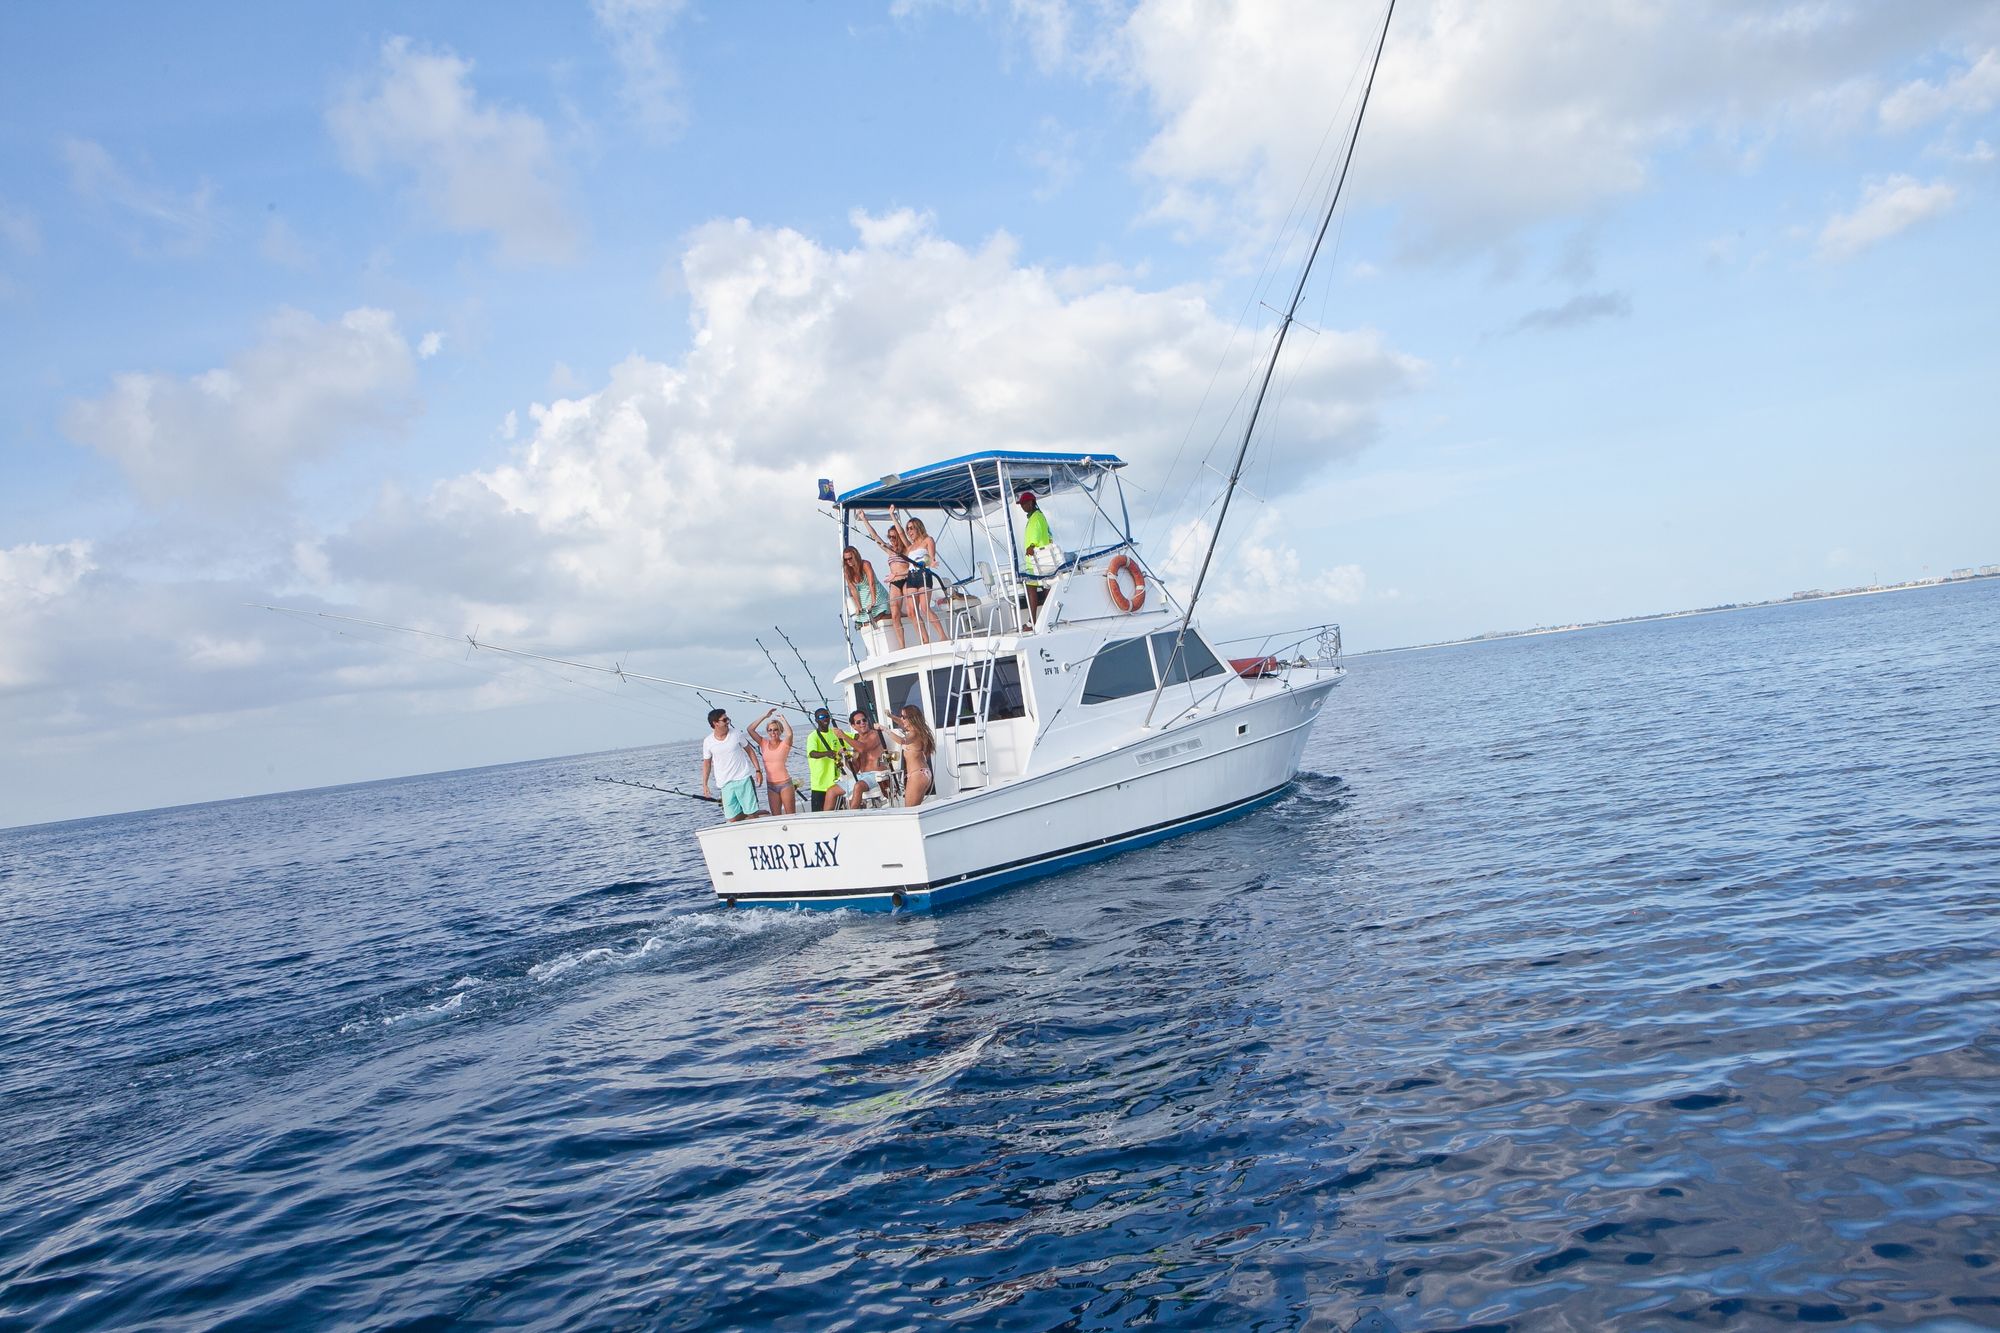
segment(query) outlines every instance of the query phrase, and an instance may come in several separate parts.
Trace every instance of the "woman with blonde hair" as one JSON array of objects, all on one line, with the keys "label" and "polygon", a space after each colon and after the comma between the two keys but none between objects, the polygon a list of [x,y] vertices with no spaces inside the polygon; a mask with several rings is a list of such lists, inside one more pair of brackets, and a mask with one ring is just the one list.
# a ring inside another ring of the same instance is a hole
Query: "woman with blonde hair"
[{"label": "woman with blonde hair", "polygon": [[904,774],[905,806],[916,807],[934,787],[932,764],[936,748],[935,738],[918,706],[913,704],[891,713],[891,718],[900,717],[904,727],[899,729],[891,719],[885,717],[883,725],[900,748]]},{"label": "woman with blonde hair", "polygon": [[891,621],[890,635],[895,649],[900,649],[907,645],[903,628],[906,580],[910,572],[910,563],[906,556],[907,543],[895,506],[890,506],[890,525],[885,536],[877,533],[865,511],[856,511],[869,536],[888,556],[888,580]]},{"label": "woman with blonde hair", "polygon": [[931,587],[938,580],[933,568],[937,561],[936,541],[927,532],[921,520],[913,516],[905,520],[906,550],[910,568],[905,582],[907,603],[905,618],[916,621],[919,635],[927,642],[932,637],[923,624],[926,619],[937,640],[942,640],[947,636],[933,606]]}]

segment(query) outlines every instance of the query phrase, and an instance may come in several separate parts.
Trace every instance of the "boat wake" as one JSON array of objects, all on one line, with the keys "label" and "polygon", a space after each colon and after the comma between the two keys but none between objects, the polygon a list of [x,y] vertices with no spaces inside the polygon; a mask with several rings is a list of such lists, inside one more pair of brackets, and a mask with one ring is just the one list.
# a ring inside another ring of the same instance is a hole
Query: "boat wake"
[{"label": "boat wake", "polygon": [[706,910],[675,915],[635,930],[628,925],[618,927],[616,936],[587,944],[571,947],[536,961],[511,961],[487,975],[467,974],[447,983],[428,983],[376,999],[339,1026],[340,1034],[351,1037],[504,1013],[520,1005],[608,975],[670,966],[680,972],[691,964],[721,961],[749,940],[796,941],[800,948],[835,931],[848,914],[843,912],[808,913],[751,909],[734,911]]},{"label": "boat wake", "polygon": [[738,911],[709,910],[677,916],[652,929],[636,942],[600,945],[567,952],[527,968],[527,978],[541,986],[568,979],[686,960],[690,954],[719,953],[739,941],[777,933],[818,938],[832,932],[841,913],[829,913],[819,918],[794,911],[754,909]]},{"label": "boat wake", "polygon": [[1345,806],[1351,795],[1351,789],[1345,780],[1337,776],[1321,774],[1302,769],[1296,774],[1293,791],[1285,804],[1301,802],[1311,805],[1336,808]]}]

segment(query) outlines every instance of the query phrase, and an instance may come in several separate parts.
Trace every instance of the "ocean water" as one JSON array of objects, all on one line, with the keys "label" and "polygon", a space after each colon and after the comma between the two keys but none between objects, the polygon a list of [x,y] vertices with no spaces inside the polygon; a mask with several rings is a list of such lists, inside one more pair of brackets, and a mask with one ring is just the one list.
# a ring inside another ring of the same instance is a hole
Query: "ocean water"
[{"label": "ocean water", "polygon": [[1988,583],[1354,660],[1284,802],[1233,824],[921,917],[716,910],[688,836],[707,808],[590,781],[597,774],[686,777],[692,745],[469,772],[0,832],[0,1326],[75,1329],[295,1327],[1269,1329],[2000,1326],[2000,584]]}]

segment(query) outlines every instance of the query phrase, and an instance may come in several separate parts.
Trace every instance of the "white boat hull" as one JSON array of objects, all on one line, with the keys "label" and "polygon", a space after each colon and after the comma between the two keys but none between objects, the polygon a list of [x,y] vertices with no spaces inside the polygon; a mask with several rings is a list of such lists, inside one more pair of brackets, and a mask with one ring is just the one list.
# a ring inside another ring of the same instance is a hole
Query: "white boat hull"
[{"label": "white boat hull", "polygon": [[1280,799],[1293,780],[1311,727],[1339,674],[1314,675],[1171,729],[1139,733],[1130,743],[992,788],[907,809],[837,812],[757,819],[703,829],[698,837],[717,896],[731,906],[923,910],[1224,822]]}]

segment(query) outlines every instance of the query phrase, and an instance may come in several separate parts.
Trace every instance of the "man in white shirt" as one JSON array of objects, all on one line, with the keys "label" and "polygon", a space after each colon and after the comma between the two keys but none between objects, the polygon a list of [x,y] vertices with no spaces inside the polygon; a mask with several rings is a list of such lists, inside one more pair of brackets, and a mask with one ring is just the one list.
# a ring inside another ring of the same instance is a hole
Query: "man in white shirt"
[{"label": "man in white shirt", "polygon": [[707,714],[712,733],[702,743],[702,797],[709,797],[711,775],[720,786],[720,801],[727,823],[758,817],[764,812],[758,808],[755,782],[758,769],[753,742],[742,732],[732,727],[725,709],[715,708]]}]

